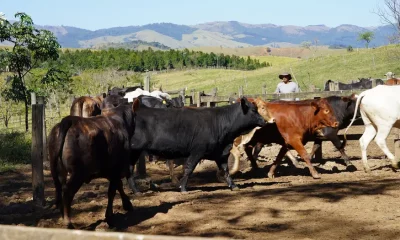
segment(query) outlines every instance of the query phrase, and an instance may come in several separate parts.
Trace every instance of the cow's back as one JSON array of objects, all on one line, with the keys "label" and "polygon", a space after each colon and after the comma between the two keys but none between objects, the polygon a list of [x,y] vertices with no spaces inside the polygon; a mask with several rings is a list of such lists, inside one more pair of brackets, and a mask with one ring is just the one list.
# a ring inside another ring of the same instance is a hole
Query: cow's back
[{"label": "cow's back", "polygon": [[368,117],[373,119],[380,118],[389,118],[400,119],[400,85],[392,86],[382,85],[378,86],[362,93],[363,96],[360,105],[360,109],[368,114]]},{"label": "cow's back", "polygon": [[78,116],[85,117],[85,118],[94,116],[102,114],[101,113],[100,104],[102,103],[97,102],[101,100],[95,100],[90,97],[84,96],[83,96],[74,100],[71,107],[70,112],[70,116]]}]

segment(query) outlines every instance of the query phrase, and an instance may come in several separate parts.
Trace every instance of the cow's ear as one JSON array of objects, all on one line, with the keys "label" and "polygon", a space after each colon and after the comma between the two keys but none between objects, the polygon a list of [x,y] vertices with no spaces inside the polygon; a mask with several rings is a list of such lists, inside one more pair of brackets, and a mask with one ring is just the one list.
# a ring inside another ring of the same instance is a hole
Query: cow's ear
[{"label": "cow's ear", "polygon": [[134,111],[134,112],[138,110],[136,109],[138,109],[140,104],[140,100],[137,98],[136,98],[132,105],[132,111]]},{"label": "cow's ear", "polygon": [[244,114],[245,114],[247,113],[249,109],[248,100],[244,97],[242,97],[240,101],[241,107]]},{"label": "cow's ear", "polygon": [[317,103],[313,101],[312,103],[311,101],[311,106],[314,110],[314,114],[317,114],[320,108],[318,104],[319,103]]},{"label": "cow's ear", "polygon": [[346,102],[350,102],[351,101],[351,97],[341,97],[342,101]]},{"label": "cow's ear", "polygon": [[350,97],[351,100],[357,100],[358,95],[355,93],[353,93]]}]

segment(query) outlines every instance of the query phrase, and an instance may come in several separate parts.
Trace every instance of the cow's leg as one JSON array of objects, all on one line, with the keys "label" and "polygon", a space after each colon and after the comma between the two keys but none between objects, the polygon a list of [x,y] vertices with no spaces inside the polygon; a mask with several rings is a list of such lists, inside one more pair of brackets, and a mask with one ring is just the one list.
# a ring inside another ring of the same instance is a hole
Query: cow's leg
[{"label": "cow's leg", "polygon": [[173,184],[177,186],[179,186],[179,181],[178,177],[174,174],[174,160],[166,160],[166,164],[168,167],[169,168],[170,176],[172,183]]},{"label": "cow's leg", "polygon": [[370,123],[365,125],[365,130],[363,134],[359,140],[362,153],[362,161],[365,173],[366,172],[371,172],[369,165],[368,167],[367,156],[367,148],[369,144],[375,136],[376,134],[376,130],[374,126]]},{"label": "cow's leg", "polygon": [[[259,168],[255,158],[254,159],[253,150],[253,146],[249,145],[245,144],[247,145],[244,145],[244,150],[247,156],[251,163],[252,169],[253,170],[257,170]],[[258,157],[258,154],[257,155]]]},{"label": "cow's leg", "polygon": [[228,185],[231,189],[232,190],[239,190],[239,189],[235,183],[233,181],[229,173],[228,164],[228,159],[229,155],[228,155],[221,157],[220,160],[216,161],[217,164],[219,169],[222,173],[222,171],[224,172],[224,176],[226,181]]},{"label": "cow's leg", "polygon": [[133,206],[131,202],[129,197],[128,197],[124,191],[123,186],[121,179],[120,178],[117,182],[116,180],[116,186],[119,193],[120,194],[123,207],[123,209],[127,211],[131,211],[133,210]]},{"label": "cow's leg", "polygon": [[138,161],[139,158],[142,153],[141,151],[132,151],[131,156],[131,163],[129,166],[129,173],[127,177],[126,178],[129,186],[132,191],[135,195],[137,195],[141,194],[136,185],[134,179],[134,174],[135,166]]},{"label": "cow's leg", "polygon": [[387,156],[391,161],[393,169],[394,168],[399,168],[398,163],[395,158],[395,157],[390,151],[387,146],[386,141],[386,139],[390,133],[391,127],[386,125],[380,125],[378,128],[378,130],[375,139],[376,144],[380,147],[380,148]]},{"label": "cow's leg", "polygon": [[190,176],[199,162],[200,162],[201,158],[200,156],[189,156],[186,161],[185,167],[184,174],[181,180],[180,179],[180,184],[181,192],[183,193],[187,192],[187,184],[189,176]]},{"label": "cow's leg", "polygon": [[312,166],[310,157],[300,139],[297,139],[289,143],[299,154],[301,158],[303,158],[306,163],[313,178],[317,179],[321,178],[320,177],[318,173],[313,166]]},{"label": "cow's leg", "polygon": [[61,216],[64,220],[64,212],[63,193],[63,189],[66,185],[67,176],[67,172],[58,165],[57,170],[51,172],[52,174],[53,181],[55,185],[56,194],[55,199],[56,208],[58,208],[61,214]]},{"label": "cow's leg", "polygon": [[268,178],[274,178],[274,173],[277,167],[280,163],[285,155],[288,151],[288,148],[284,146],[282,146],[275,160],[271,166],[270,169],[268,173]]},{"label": "cow's leg", "polygon": [[334,146],[338,149],[345,163],[345,165],[349,167],[352,166],[354,167],[346,153],[345,154],[344,146],[342,146],[342,141],[341,143],[340,139],[337,134],[338,134],[338,130],[337,129],[329,128],[325,128],[325,130],[324,134],[327,139],[331,141]]},{"label": "cow's leg", "polygon": [[130,165],[129,168],[130,173],[131,173],[129,177],[126,178],[129,186],[133,193],[136,195],[140,194],[140,192],[137,187],[134,180],[134,165]]},{"label": "cow's leg", "polygon": [[73,172],[68,180],[66,185],[63,188],[64,217],[65,217],[66,215],[66,219],[64,218],[64,222],[66,223],[68,228],[74,228],[71,221],[71,207],[72,201],[75,195],[82,185],[84,181],[82,177],[84,173],[80,172]]},{"label": "cow's leg", "polygon": [[112,218],[113,212],[113,201],[116,194],[117,186],[118,186],[115,179],[111,179],[109,184],[108,193],[108,202],[105,215],[105,219],[108,225],[111,227],[113,226]]},{"label": "cow's leg", "polygon": [[286,156],[290,159],[292,163],[296,168],[300,168],[302,167],[299,162],[298,162],[296,157],[294,157],[290,151],[287,151],[286,154]]},{"label": "cow's leg", "polygon": [[320,148],[322,144],[322,140],[319,139],[315,139],[314,142],[313,147],[309,155],[310,155],[311,160],[315,154],[316,151]]}]

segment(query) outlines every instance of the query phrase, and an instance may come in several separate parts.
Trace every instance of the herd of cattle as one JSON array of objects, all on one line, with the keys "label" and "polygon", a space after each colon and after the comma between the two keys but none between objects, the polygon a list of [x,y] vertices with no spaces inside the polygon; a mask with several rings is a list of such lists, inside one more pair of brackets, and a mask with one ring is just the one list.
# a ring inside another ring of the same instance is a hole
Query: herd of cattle
[{"label": "herd of cattle", "polygon": [[[325,98],[297,101],[274,101],[268,102],[261,99],[239,98],[235,104],[212,108],[185,106],[182,97],[172,98],[168,95],[159,91],[145,92],[139,87],[127,88],[115,88],[98,97],[81,97],[74,100],[71,109],[71,114],[53,127],[48,138],[48,153],[52,176],[56,191],[56,204],[68,227],[72,229],[71,216],[71,206],[74,196],[83,184],[100,177],[109,179],[108,202],[105,216],[108,224],[113,227],[113,200],[117,191],[120,193],[124,209],[130,212],[133,208],[128,196],[124,192],[121,178],[126,178],[130,188],[137,193],[133,176],[134,166],[142,154],[150,154],[166,160],[172,169],[174,160],[184,162],[183,176],[178,183],[181,192],[186,192],[188,179],[201,159],[215,160],[219,170],[217,175],[223,179],[233,191],[238,189],[230,174],[237,172],[240,158],[239,148],[243,147],[254,169],[258,168],[256,160],[259,153],[264,145],[274,143],[282,146],[267,176],[272,178],[277,167],[286,154],[298,167],[297,159],[291,155],[289,149],[294,148],[305,162],[313,178],[321,178],[311,163],[311,158],[320,145],[323,138],[329,139],[341,153],[346,165],[355,169],[345,152],[346,141],[341,142],[338,136],[338,130],[347,127],[346,132],[356,118],[361,117],[365,125],[365,131],[360,140],[364,170],[370,171],[367,162],[366,148],[373,138],[392,163],[393,168],[398,168],[398,162],[386,146],[386,139],[392,127],[400,128],[400,86],[390,86],[380,85],[359,94],[345,97],[333,96]],[[314,147],[309,155],[304,146],[308,141],[314,141]],[[231,156],[234,160],[233,169],[228,169],[228,160]],[[173,174],[170,168],[172,179],[177,179]]]}]

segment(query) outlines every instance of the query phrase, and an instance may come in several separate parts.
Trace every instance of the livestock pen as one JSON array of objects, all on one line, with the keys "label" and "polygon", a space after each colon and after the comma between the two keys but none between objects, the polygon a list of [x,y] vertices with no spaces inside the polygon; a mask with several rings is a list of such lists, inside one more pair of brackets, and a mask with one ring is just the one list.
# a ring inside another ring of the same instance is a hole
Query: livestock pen
[{"label": "livestock pen", "polygon": [[[183,195],[170,185],[166,168],[160,163],[147,163],[147,171],[156,185],[156,189],[143,189],[144,195],[131,197],[135,208],[134,212],[124,213],[118,196],[115,203],[117,227],[110,230],[101,219],[105,210],[107,195],[107,182],[100,179],[82,187],[74,203],[76,227],[82,230],[131,232],[142,235],[132,237],[143,239],[158,239],[147,235],[194,236],[209,237],[265,239],[288,238],[348,238],[367,239],[376,238],[395,239],[400,234],[398,226],[400,211],[394,207],[400,196],[398,190],[398,173],[391,171],[372,143],[372,154],[373,174],[367,174],[362,171],[347,172],[340,163],[339,157],[330,145],[324,146],[324,160],[316,166],[322,175],[322,180],[312,180],[305,169],[295,169],[285,164],[279,168],[279,177],[271,180],[253,173],[246,167],[235,179],[241,190],[237,192],[229,191],[225,183],[217,183],[215,176],[216,164],[206,161],[198,166],[190,183],[190,194]],[[50,207],[54,201],[54,189],[49,171],[44,168],[43,173],[44,199],[45,207],[36,206],[32,198],[32,168],[26,167],[19,170],[3,173],[0,177],[0,224],[32,226],[51,228],[64,228],[57,209]],[[294,95],[275,94],[243,95],[250,97],[261,97],[266,100],[292,97],[305,98],[325,97],[331,95],[346,96],[363,91],[304,92]],[[277,153],[276,145],[263,150],[259,160],[263,171],[267,171],[269,165]],[[200,96],[200,102],[205,105],[216,103],[228,104],[231,99],[236,99],[239,95],[227,96]],[[359,159],[359,147],[357,141],[350,141],[348,145],[348,153],[357,168],[362,169]],[[51,236],[71,236],[75,233],[64,230],[54,230],[57,234]],[[91,238],[102,234],[81,232],[81,234]],[[355,136],[362,126],[356,126],[351,133]],[[129,235],[118,235],[119,238],[131,239]],[[52,231],[48,230],[40,236],[45,237]],[[105,233],[110,240],[116,235]],[[392,134],[390,140],[398,139],[397,135]],[[11,227],[15,234],[18,230]],[[44,131],[37,130],[38,134]],[[38,234],[42,229],[37,229]]]}]

